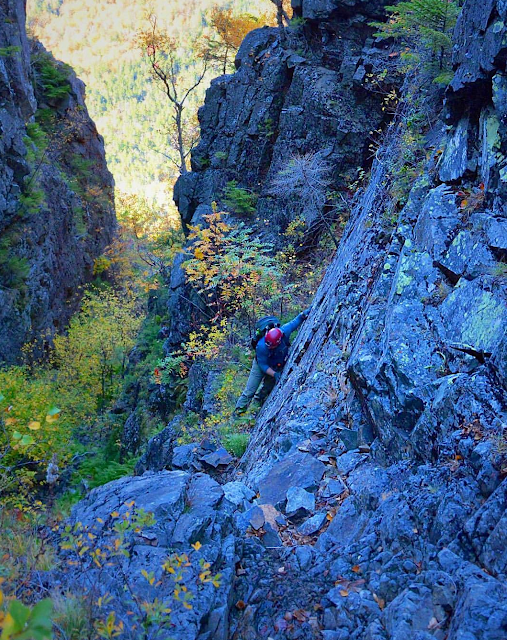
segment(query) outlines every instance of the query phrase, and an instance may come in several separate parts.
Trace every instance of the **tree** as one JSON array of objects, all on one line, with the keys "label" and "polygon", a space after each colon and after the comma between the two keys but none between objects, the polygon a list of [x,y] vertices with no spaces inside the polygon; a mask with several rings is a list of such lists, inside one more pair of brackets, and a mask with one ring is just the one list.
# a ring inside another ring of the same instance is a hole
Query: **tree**
[{"label": "tree", "polygon": [[57,336],[54,341],[54,363],[58,369],[59,384],[68,389],[77,389],[75,400],[76,408],[81,406],[84,397],[88,395],[87,403],[96,402],[97,409],[103,409],[119,389],[121,379],[125,372],[128,354],[133,347],[142,321],[142,317],[136,301],[111,290],[106,290],[96,293],[87,293],[83,298],[81,310],[70,321],[67,334]]},{"label": "tree", "polygon": [[263,17],[257,17],[247,14],[241,14],[235,15],[231,7],[221,7],[217,5],[211,9],[209,17],[209,23],[214,32],[214,36],[205,36],[202,54],[208,57],[210,61],[218,64],[223,74],[226,74],[233,61],[233,57],[238,50],[243,40],[250,31],[261,26],[264,22]]},{"label": "tree", "polygon": [[215,308],[216,317],[230,317],[236,313],[246,316],[250,319],[256,315],[258,310],[272,295],[276,294],[280,276],[275,261],[271,256],[272,246],[253,237],[253,232],[241,223],[234,227],[223,218],[228,214],[215,210],[205,217],[206,227],[194,227],[188,239],[193,240],[193,257],[182,264],[188,282],[195,285],[199,293],[205,297],[208,305]]},{"label": "tree", "polygon": [[[119,252],[115,250],[111,252],[113,262],[121,261],[126,257],[129,265],[142,263],[144,269],[149,268],[150,275],[161,274],[165,279],[168,275],[170,266],[176,252],[180,249],[183,238],[181,228],[169,214],[142,195],[117,192],[116,197],[117,216],[120,224],[122,247]],[[135,278],[135,273],[128,273],[131,279]]]},{"label": "tree", "polygon": [[284,27],[288,25],[290,18],[286,9],[284,0],[271,0],[276,7],[277,23],[281,31],[282,37],[284,33]]},{"label": "tree", "polygon": [[192,149],[198,140],[192,126],[190,133],[186,130],[184,115],[189,97],[205,79],[209,64],[209,59],[207,55],[202,55],[200,67],[195,73],[192,79],[186,87],[182,87],[182,76],[183,64],[181,60],[190,59],[190,55],[180,51],[180,47],[176,39],[170,37],[166,34],[160,33],[157,29],[157,18],[153,15],[149,15],[150,29],[137,33],[137,44],[149,62],[153,79],[158,83],[169,100],[173,111],[172,118],[175,133],[173,141],[179,160],[176,164],[181,174],[187,173],[187,160]]},{"label": "tree", "polygon": [[373,22],[369,24],[379,29],[375,35],[381,39],[394,38],[406,44],[415,55],[417,61],[421,60],[429,67],[437,66],[440,73],[444,70],[450,60],[450,55],[452,46],[451,35],[461,8],[455,0],[410,0],[386,7],[386,11],[390,17],[387,23]]}]

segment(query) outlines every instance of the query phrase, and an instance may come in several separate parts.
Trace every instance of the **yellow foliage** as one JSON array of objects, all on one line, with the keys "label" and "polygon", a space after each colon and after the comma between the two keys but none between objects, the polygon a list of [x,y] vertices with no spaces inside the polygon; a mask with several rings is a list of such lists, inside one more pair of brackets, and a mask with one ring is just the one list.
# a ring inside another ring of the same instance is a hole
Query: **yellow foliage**
[{"label": "yellow foliage", "polygon": [[200,55],[218,63],[223,74],[225,74],[243,40],[249,32],[268,23],[269,19],[266,14],[255,16],[244,13],[234,13],[232,7],[216,5],[211,9],[209,16],[209,23],[213,35],[205,35],[200,48]]},{"label": "yellow foliage", "polygon": [[31,492],[35,482],[43,479],[43,474],[51,462],[61,468],[73,454],[73,434],[76,428],[89,426],[96,419],[97,411],[102,408],[113,398],[119,389],[128,354],[135,342],[142,318],[135,300],[107,290],[85,295],[80,312],[71,320],[67,334],[56,337],[51,366],[30,369],[25,366],[13,366],[0,369],[0,458],[2,462],[0,476],[0,495],[17,490],[16,504],[22,507],[24,497]]}]

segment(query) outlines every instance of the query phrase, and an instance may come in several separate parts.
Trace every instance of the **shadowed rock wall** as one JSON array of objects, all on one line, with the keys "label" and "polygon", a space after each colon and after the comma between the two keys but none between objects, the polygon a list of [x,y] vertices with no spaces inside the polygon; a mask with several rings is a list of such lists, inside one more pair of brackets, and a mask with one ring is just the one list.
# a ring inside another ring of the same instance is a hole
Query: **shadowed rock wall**
[{"label": "shadowed rock wall", "polygon": [[[368,164],[370,132],[386,121],[386,114],[382,107],[383,96],[368,82],[367,75],[387,54],[383,49],[374,47],[368,22],[379,16],[380,2],[372,6],[368,3],[351,4],[343,11],[325,3],[318,11],[306,10],[304,26],[288,28],[286,39],[281,39],[278,29],[264,27],[247,35],[236,57],[236,73],[215,78],[206,94],[205,103],[199,111],[202,138],[192,154],[192,171],[180,177],[175,187],[174,196],[184,225],[199,223],[213,201],[228,210],[223,201],[227,183],[235,179],[239,186],[259,195],[254,214],[241,218],[278,247],[283,243],[282,232],[298,214],[296,208],[285,201],[283,193],[276,195],[270,194],[273,178],[296,156],[315,153],[330,166],[329,193],[336,193],[355,180],[359,168]],[[171,320],[167,348],[179,347],[193,322],[199,322],[195,306],[184,300],[192,298],[177,261],[173,270],[169,308]],[[316,211],[305,218],[309,228],[322,224]],[[331,198],[319,206],[321,212],[333,207]]]},{"label": "shadowed rock wall", "polygon": [[[18,358],[21,346],[28,340],[50,339],[54,332],[64,327],[77,306],[80,287],[93,278],[93,263],[111,239],[115,223],[113,207],[113,179],[107,168],[103,142],[87,112],[84,100],[84,85],[67,66],[57,63],[39,44],[28,45],[25,29],[25,7],[21,0],[1,0],[0,5],[0,128],[0,325],[3,331],[0,346],[0,361],[13,362]],[[55,94],[43,73],[49,69],[57,74],[60,92]]]}]

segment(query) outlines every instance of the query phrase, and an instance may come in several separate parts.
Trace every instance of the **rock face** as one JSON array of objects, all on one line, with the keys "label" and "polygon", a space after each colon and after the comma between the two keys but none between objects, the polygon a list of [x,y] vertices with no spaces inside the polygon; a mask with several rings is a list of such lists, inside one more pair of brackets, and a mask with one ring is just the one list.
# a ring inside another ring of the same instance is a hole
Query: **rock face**
[{"label": "rock face", "polygon": [[[236,57],[236,73],[215,78],[207,92],[205,103],[199,111],[202,138],[192,154],[192,171],[180,177],[175,187],[174,196],[184,225],[201,223],[212,202],[242,219],[276,244],[280,244],[280,234],[292,220],[300,215],[310,228],[322,226],[321,213],[333,210],[332,194],[355,180],[358,168],[368,163],[370,134],[386,120],[380,95],[368,80],[367,73],[376,67],[386,52],[373,46],[372,29],[367,23],[378,16],[383,3],[323,3],[303,2],[303,13],[307,19],[304,27],[290,29],[286,40],[282,41],[277,29],[267,27],[253,31],[246,37]],[[328,196],[302,212],[298,210],[298,196],[272,192],[272,182],[279,172],[285,169],[294,157],[314,158],[330,169],[325,177],[329,182]],[[171,322],[167,348],[179,347],[193,323],[199,320],[199,300],[193,300],[177,261],[173,269],[169,307]],[[250,214],[235,211],[234,204],[227,200],[227,184],[231,181],[259,198]]]},{"label": "rock face", "polygon": [[113,196],[113,179],[106,166],[103,142],[88,115],[84,101],[84,85],[68,67],[57,62],[38,43],[29,44],[26,37],[24,4],[21,0],[0,2],[0,94],[0,233],[0,323],[2,330],[0,361],[14,362],[24,341],[50,337],[64,326],[76,307],[79,287],[92,279],[94,262],[111,239],[114,227]]},{"label": "rock face", "polygon": [[[216,570],[224,570],[224,583],[212,601],[205,593],[195,599],[196,616],[175,635],[179,638],[221,639],[430,640],[501,640],[507,637],[507,489],[505,447],[507,416],[507,309],[505,291],[507,220],[505,185],[507,92],[505,85],[505,4],[492,0],[478,10],[475,0],[466,0],[456,31],[456,40],[467,37],[468,56],[456,47],[455,79],[446,95],[447,111],[428,136],[429,160],[412,186],[406,205],[394,219],[390,174],[403,137],[403,122],[393,124],[372,168],[369,183],[352,214],[333,261],[315,297],[310,315],[300,330],[281,379],[259,417],[235,480],[221,488],[205,474],[192,471],[202,455],[198,443],[174,449],[175,424],[153,440],[138,471],[172,466],[173,470],[123,480],[96,491],[74,511],[75,519],[97,516],[136,496],[156,515],[160,546],[189,550],[193,541],[203,540]],[[352,20],[366,2],[296,1],[297,11],[308,18],[311,29],[321,28],[320,20]],[[211,189],[222,168],[202,168],[179,183],[181,199],[185,180]],[[206,497],[187,513],[182,506],[193,482]],[[248,47],[263,36],[276,51],[276,35],[267,31],[251,34]],[[237,109],[236,127],[241,127],[242,110],[222,97],[221,110]],[[205,136],[200,151],[222,143]],[[210,91],[229,86],[236,80],[220,79]],[[273,54],[265,63],[280,68]],[[185,201],[191,216],[194,195]],[[245,119],[258,113],[248,106]]]},{"label": "rock face", "polygon": [[[269,478],[274,466],[313,439],[334,456],[327,473],[339,473],[348,491],[330,525],[316,542],[315,572],[324,558],[337,585],[323,600],[325,637],[344,638],[501,638],[507,633],[507,594],[505,587],[506,506],[502,456],[495,444],[505,433],[507,415],[505,353],[507,311],[504,272],[507,224],[503,168],[505,93],[504,22],[494,16],[506,16],[499,3],[488,3],[491,20],[480,10],[480,38],[474,36],[469,55],[456,49],[455,78],[448,93],[450,131],[435,132],[438,153],[413,187],[408,202],[386,238],[385,218],[387,173],[398,139],[394,128],[373,168],[369,186],[352,215],[342,243],[314,301],[312,314],[301,330],[280,385],[262,413],[245,458],[246,482],[256,490]],[[456,32],[457,39],[465,37],[479,18],[476,3],[466,2]],[[336,444],[343,429],[355,431],[364,451],[344,453]],[[468,100],[459,99],[465,79]],[[462,203],[469,193],[475,204]]]},{"label": "rock face", "polygon": [[[160,638],[175,638],[189,640],[197,638],[227,638],[229,628],[226,613],[234,575],[235,552],[240,543],[232,534],[232,512],[237,506],[227,498],[229,491],[205,474],[191,474],[182,471],[150,473],[134,479],[122,479],[95,490],[73,510],[70,526],[77,524],[76,532],[90,541],[88,533],[95,537],[95,545],[105,553],[120,538],[118,534],[122,523],[136,522],[141,510],[153,514],[153,522],[147,526],[132,527],[127,533],[124,548],[129,551],[117,561],[117,556],[111,551],[107,558],[110,564],[99,568],[87,554],[80,565],[64,578],[66,586],[78,584],[86,593],[91,583],[98,582],[94,598],[107,597],[107,606],[129,630],[133,624],[132,610],[142,602],[152,602],[156,598],[171,608],[171,624],[157,633]],[[178,583],[163,566],[172,552],[188,555],[189,561],[183,564],[181,585],[196,595],[187,610],[171,598]],[[203,569],[199,563],[201,559],[209,563],[215,576],[219,572],[221,585],[218,590],[211,582],[202,582],[198,576]],[[156,583],[143,575],[143,571],[156,575]],[[239,483],[235,483],[233,494],[238,494]],[[191,548],[198,541],[202,548]],[[67,557],[73,562],[72,550]],[[244,486],[245,496],[249,490]]]}]

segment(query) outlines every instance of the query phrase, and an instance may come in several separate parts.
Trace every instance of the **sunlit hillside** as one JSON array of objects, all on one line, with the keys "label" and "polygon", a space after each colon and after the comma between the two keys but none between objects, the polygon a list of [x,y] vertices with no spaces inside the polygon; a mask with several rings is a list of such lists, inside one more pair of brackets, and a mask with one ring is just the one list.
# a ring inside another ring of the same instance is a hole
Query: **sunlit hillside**
[{"label": "sunlit hillside", "polygon": [[[192,0],[182,3],[177,0],[120,0],[105,2],[94,0],[28,0],[27,8],[30,27],[34,33],[55,56],[74,67],[87,86],[87,106],[105,140],[108,162],[115,177],[117,187],[120,191],[143,193],[149,198],[162,202],[170,202],[170,186],[177,174],[176,168],[167,157],[174,154],[167,131],[171,113],[167,98],[151,80],[148,66],[136,44],[136,34],[141,30],[149,28],[148,15],[156,15],[159,29],[176,38],[181,45],[179,53],[183,78],[182,85],[191,84],[201,62],[195,53],[194,42],[209,30],[207,16],[214,5],[232,5],[235,11],[273,16],[273,4],[268,0],[261,0],[253,4],[243,0]],[[194,114],[204,98],[205,89],[217,71],[210,71],[205,80],[192,95],[188,107],[188,115]]]}]

